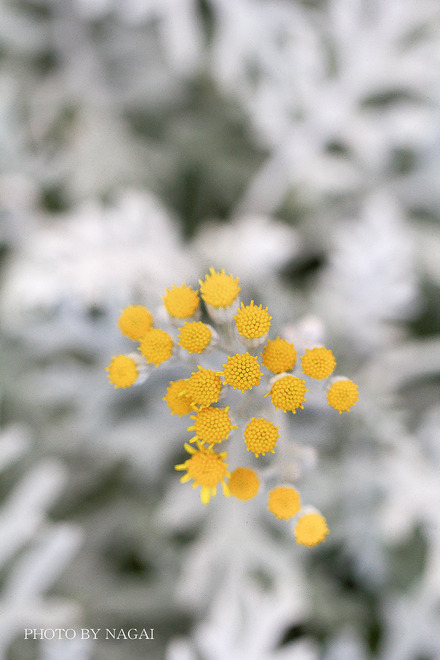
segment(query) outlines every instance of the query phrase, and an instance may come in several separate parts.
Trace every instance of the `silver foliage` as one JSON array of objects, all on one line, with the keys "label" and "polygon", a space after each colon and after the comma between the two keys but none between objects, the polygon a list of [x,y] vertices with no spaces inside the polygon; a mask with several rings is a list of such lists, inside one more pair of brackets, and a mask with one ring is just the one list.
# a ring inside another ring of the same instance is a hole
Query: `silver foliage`
[{"label": "silver foliage", "polygon": [[[330,660],[409,660],[439,657],[439,516],[440,248],[438,178],[439,171],[440,9],[437,0],[203,0],[73,0],[0,0],[0,258],[1,411],[0,466],[4,480],[1,509],[1,653],[29,654],[21,635],[24,627],[156,627],[158,639],[148,645],[47,641],[37,646],[41,659],[153,657],[169,659]],[[270,306],[274,332],[293,339],[298,346],[321,340],[333,348],[340,369],[359,383],[360,401],[350,416],[332,417],[316,392],[309,392],[311,415],[297,416],[287,428],[299,454],[301,493],[327,516],[331,533],[324,545],[308,553],[294,546],[291,529],[270,524],[263,496],[245,506],[216,499],[205,509],[192,491],[179,484],[172,467],[179,459],[186,423],[169,415],[162,398],[169,380],[187,375],[177,362],[156,370],[142,387],[113,392],[104,371],[112,355],[129,349],[115,327],[120,308],[133,302],[145,302],[162,322],[161,295],[174,283],[196,284],[212,264],[240,277],[244,297]],[[33,426],[30,439],[21,425]]]}]

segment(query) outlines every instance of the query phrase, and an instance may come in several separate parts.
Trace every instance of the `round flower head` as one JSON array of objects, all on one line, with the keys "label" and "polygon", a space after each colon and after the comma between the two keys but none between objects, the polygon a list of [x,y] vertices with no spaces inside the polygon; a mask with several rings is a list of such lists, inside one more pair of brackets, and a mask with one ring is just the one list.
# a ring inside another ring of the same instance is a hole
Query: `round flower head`
[{"label": "round flower head", "polygon": [[235,316],[237,330],[240,336],[240,340],[248,347],[254,347],[260,345],[266,339],[270,326],[271,317],[266,308],[262,310],[262,305],[256,306],[252,300],[250,304],[246,306],[242,302],[237,314]]},{"label": "round flower head", "polygon": [[189,285],[188,287],[185,283],[178,287],[173,285],[171,289],[166,289],[166,295],[161,298],[168,313],[172,318],[179,319],[187,319],[193,317],[199,307],[200,302],[198,291],[194,291]]},{"label": "round flower head", "polygon": [[262,375],[257,358],[246,353],[228,357],[227,363],[223,365],[224,369],[223,373],[225,382],[235,389],[239,389],[243,392],[259,384]]},{"label": "round flower head", "polygon": [[341,414],[344,411],[349,411],[352,406],[358,401],[358,387],[352,380],[341,378],[340,380],[336,380],[329,388],[327,394],[327,399],[330,406],[331,406]]},{"label": "round flower head", "polygon": [[192,456],[182,464],[176,465],[175,469],[180,471],[184,469],[187,473],[180,478],[181,483],[194,479],[193,487],[201,486],[201,500],[203,504],[207,504],[212,496],[216,495],[217,484],[221,483],[223,492],[227,497],[230,494],[229,489],[224,479],[230,476],[227,470],[227,465],[224,461],[227,455],[227,452],[219,453],[214,452],[211,448],[206,448],[199,444],[197,449],[190,445],[185,444],[185,449]]},{"label": "round flower head", "polygon": [[300,495],[295,488],[286,486],[279,486],[269,492],[268,503],[268,510],[275,515],[277,519],[281,519],[288,520],[297,514],[300,509]]},{"label": "round flower head", "polygon": [[248,451],[252,451],[257,458],[260,454],[264,455],[268,452],[275,453],[274,449],[279,435],[279,428],[270,422],[263,418],[252,418],[246,427],[244,434],[245,441]]},{"label": "round flower head", "polygon": [[220,442],[228,437],[231,430],[238,427],[232,425],[228,411],[229,407],[224,409],[211,407],[202,408],[193,418],[195,420],[194,425],[188,428],[189,431],[194,431],[197,435],[190,441],[198,439],[211,445]]},{"label": "round flower head", "polygon": [[124,309],[123,309],[118,321],[118,326],[120,329],[122,334],[136,341],[141,340],[152,327],[153,318],[151,312],[145,307],[141,305],[132,305]]},{"label": "round flower head", "polygon": [[193,411],[190,399],[184,394],[187,386],[187,380],[181,379],[176,381],[170,382],[166,395],[163,397],[171,411],[171,414],[176,414],[181,417]]},{"label": "round flower head", "polygon": [[301,360],[302,369],[303,373],[315,379],[320,380],[329,377],[336,367],[336,361],[332,352],[332,351],[324,347],[316,347],[311,349],[307,349]]},{"label": "round flower head", "polygon": [[217,273],[211,266],[209,274],[205,276],[205,281],[199,280],[203,300],[208,304],[214,307],[229,307],[236,299],[240,290],[238,283],[238,277],[234,280],[232,275],[226,275],[224,269]]},{"label": "round flower head", "polygon": [[262,361],[264,366],[275,374],[278,374],[289,371],[294,367],[296,360],[296,351],[293,344],[284,339],[278,337],[274,340],[269,340],[264,349],[262,355]]},{"label": "round flower head", "polygon": [[244,467],[237,467],[232,473],[228,484],[230,492],[235,497],[244,501],[251,499],[257,495],[260,483],[257,474],[251,469]]},{"label": "round flower head", "polygon": [[305,381],[291,375],[287,375],[279,378],[273,382],[270,392],[264,396],[269,396],[276,409],[281,409],[285,412],[290,411],[295,414],[297,409],[303,409],[303,404],[305,401],[305,393],[307,390],[305,387]]},{"label": "round flower head", "polygon": [[240,289],[238,282],[238,277],[234,280],[232,275],[226,275],[224,269],[217,273],[211,266],[210,273],[202,280],[199,281],[200,285],[201,295],[205,303],[209,315],[218,323],[223,323],[231,320],[238,309],[239,300],[238,296]]},{"label": "round flower head", "polygon": [[207,368],[203,368],[199,366],[197,371],[192,373],[190,377],[186,381],[186,385],[185,394],[191,401],[194,406],[206,407],[218,401],[221,391],[222,386],[221,379],[218,373]]},{"label": "round flower head", "polygon": [[297,544],[305,545],[310,547],[318,544],[324,541],[329,531],[327,525],[325,517],[318,513],[311,513],[302,515],[295,527],[295,536]]},{"label": "round flower head", "polygon": [[178,344],[190,353],[200,353],[208,347],[211,341],[212,336],[212,332],[208,325],[202,322],[187,322],[179,331],[179,335]]},{"label": "round flower head", "polygon": [[149,331],[142,340],[139,348],[142,354],[149,363],[155,364],[156,367],[170,358],[172,354],[173,346],[173,341],[170,335],[162,329],[157,328]]},{"label": "round flower head", "polygon": [[139,373],[136,361],[132,358],[126,355],[120,355],[113,357],[107,369],[110,382],[117,388],[126,388],[132,386],[138,378]]}]

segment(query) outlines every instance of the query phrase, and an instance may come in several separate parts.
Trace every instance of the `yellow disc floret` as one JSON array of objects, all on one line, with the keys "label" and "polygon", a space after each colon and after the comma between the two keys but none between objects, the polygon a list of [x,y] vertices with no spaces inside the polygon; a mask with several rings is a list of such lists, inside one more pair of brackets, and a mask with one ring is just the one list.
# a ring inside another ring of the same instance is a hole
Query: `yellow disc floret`
[{"label": "yellow disc floret", "polygon": [[227,465],[224,460],[228,452],[218,453],[199,444],[197,449],[185,443],[185,448],[192,456],[183,463],[175,466],[175,470],[186,470],[186,474],[179,479],[183,483],[192,479],[194,480],[193,487],[201,486],[201,499],[202,503],[207,504],[212,496],[216,495],[217,484],[221,483],[225,495],[229,496],[230,492],[224,478],[231,476],[227,471]]},{"label": "yellow disc floret", "polygon": [[139,305],[132,305],[124,309],[123,309],[118,321],[118,325],[123,335],[128,337],[133,340],[137,341],[141,340],[152,327],[153,318],[151,313],[145,306]]},{"label": "yellow disc floret", "polygon": [[305,545],[310,547],[318,544],[324,541],[329,531],[325,517],[318,513],[310,513],[301,516],[295,528],[295,537],[298,544]]},{"label": "yellow disc floret", "polygon": [[279,519],[288,520],[297,514],[300,509],[300,494],[295,488],[287,486],[279,486],[269,492],[268,503],[268,510],[272,513]]},{"label": "yellow disc floret", "polygon": [[166,295],[162,297],[164,305],[169,315],[174,318],[184,319],[192,317],[198,308],[200,303],[198,291],[194,291],[190,286],[184,284],[178,287],[173,285],[171,289],[166,289]]},{"label": "yellow disc floret", "polygon": [[237,467],[232,473],[228,484],[230,492],[235,497],[244,501],[251,499],[257,495],[260,483],[257,475],[254,470],[244,467]]},{"label": "yellow disc floret", "polygon": [[340,414],[344,411],[349,411],[352,406],[358,401],[358,387],[352,380],[346,379],[342,379],[334,382],[330,387],[327,393],[327,399],[330,406],[337,410]]},{"label": "yellow disc floret", "polygon": [[262,361],[264,366],[275,374],[277,374],[292,370],[296,361],[296,351],[293,344],[284,339],[278,337],[274,340],[269,340],[264,349],[262,355]]},{"label": "yellow disc floret", "polygon": [[139,348],[142,354],[149,363],[155,364],[156,367],[170,358],[172,354],[173,346],[173,341],[171,336],[164,330],[158,328],[148,331],[142,340]]},{"label": "yellow disc floret", "polygon": [[303,404],[305,401],[305,393],[307,390],[305,387],[305,381],[291,375],[287,375],[281,377],[273,382],[270,392],[266,396],[270,395],[272,402],[277,409],[281,409],[285,412],[290,411],[295,414],[297,409],[303,409]]},{"label": "yellow disc floret", "polygon": [[192,373],[186,382],[187,386],[185,392],[186,396],[191,400],[193,406],[197,406],[206,407],[218,401],[222,386],[221,379],[218,373],[212,370],[198,366],[198,371]]},{"label": "yellow disc floret", "polygon": [[214,268],[210,268],[210,274],[206,275],[205,281],[199,280],[202,297],[205,303],[217,308],[228,307],[233,304],[239,294],[240,288],[238,284],[238,277],[234,280],[232,275],[226,275],[224,269],[217,273]]},{"label": "yellow disc floret", "polygon": [[187,322],[179,331],[179,337],[178,342],[181,347],[191,353],[201,353],[210,343],[212,335],[210,328],[204,323],[195,321],[193,322]]},{"label": "yellow disc floret", "polygon": [[194,411],[190,400],[185,394],[185,391],[187,386],[187,382],[184,378],[179,380],[170,382],[166,395],[163,397],[171,411],[171,414],[176,414],[181,417]]},{"label": "yellow disc floret", "polygon": [[259,384],[262,374],[259,365],[257,357],[251,356],[248,352],[228,357],[227,363],[223,365],[224,369],[223,375],[226,383],[236,389],[243,391],[250,389],[255,385]]},{"label": "yellow disc floret", "polygon": [[222,409],[222,408],[209,407],[203,408],[193,418],[195,424],[187,429],[193,431],[197,434],[194,439],[198,439],[209,444],[213,444],[218,443],[227,438],[231,430],[238,427],[232,425],[228,411],[229,407]]},{"label": "yellow disc floret", "polygon": [[303,373],[317,380],[321,380],[330,376],[336,367],[336,361],[331,350],[324,347],[316,347],[311,349],[307,349],[301,360],[302,369]]},{"label": "yellow disc floret", "polygon": [[109,381],[117,388],[127,388],[134,384],[138,376],[138,369],[135,360],[125,355],[119,355],[114,357],[107,368]]},{"label": "yellow disc floret", "polygon": [[264,418],[252,418],[246,427],[244,434],[245,441],[248,451],[252,451],[257,458],[260,454],[264,455],[269,452],[275,453],[274,449],[279,435],[279,428]]},{"label": "yellow disc floret", "polygon": [[244,337],[249,339],[260,338],[267,334],[270,328],[270,322],[272,317],[269,314],[267,308],[263,309],[262,305],[256,306],[252,300],[250,304],[246,306],[242,302],[238,313],[234,316],[238,333]]}]

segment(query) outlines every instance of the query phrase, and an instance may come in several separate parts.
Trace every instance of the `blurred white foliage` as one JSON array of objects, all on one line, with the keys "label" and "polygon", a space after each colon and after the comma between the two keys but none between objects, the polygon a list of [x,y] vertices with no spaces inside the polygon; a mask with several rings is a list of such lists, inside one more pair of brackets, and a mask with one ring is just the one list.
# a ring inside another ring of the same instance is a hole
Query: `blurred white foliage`
[{"label": "blurred white foliage", "polygon": [[74,0],[80,13],[87,18],[93,18],[102,17],[110,13],[115,13],[124,21],[134,24],[142,23],[151,20],[157,20],[157,28],[163,53],[171,69],[182,75],[194,74],[200,66],[203,54],[204,40],[202,34],[202,28],[196,0],[131,0]]},{"label": "blurred white foliage", "polygon": [[368,656],[364,643],[360,639],[359,635],[350,630],[343,631],[330,643],[327,651],[324,656],[323,660],[366,660]]},{"label": "blurred white foliage", "polygon": [[440,286],[440,262],[439,258],[440,250],[440,227],[434,224],[421,224],[419,225],[413,224],[410,229],[414,252],[417,256],[421,276],[423,276],[428,280]]},{"label": "blurred white foliage", "polygon": [[38,660],[90,660],[93,656],[94,641],[91,639],[82,639],[78,635],[72,640],[66,638],[49,640],[42,640],[40,647],[40,654]]},{"label": "blurred white foliage", "polygon": [[281,544],[273,539],[258,522],[259,511],[264,505],[262,495],[251,502],[213,500],[207,517],[205,511],[197,510],[194,493],[179,494],[174,487],[158,516],[161,524],[181,530],[194,525],[194,515],[203,517],[203,530],[186,557],[176,595],[177,601],[203,615],[203,621],[195,629],[192,644],[186,646],[181,639],[172,643],[168,651],[168,660],[202,657],[219,660],[224,658],[254,660],[293,658],[300,660],[317,660],[318,652],[311,640],[289,643],[277,650],[287,628],[303,621],[307,616],[310,605],[307,596],[307,587],[289,542]]},{"label": "blurred white foliage", "polygon": [[[109,414],[118,401],[129,405],[131,394],[110,391],[102,370],[118,343],[108,320],[93,323],[82,314],[90,305],[105,309],[114,322],[122,304],[159,300],[166,286],[199,277],[212,263],[240,276],[242,284],[261,293],[274,316],[285,309],[285,336],[304,346],[328,335],[339,339],[341,362],[356,363],[361,395],[352,426],[333,427],[319,409],[312,424],[296,420],[295,437],[313,441],[320,468],[307,475],[304,486],[316,505],[333,517],[328,545],[347,556],[357,578],[377,596],[383,639],[377,656],[382,660],[410,660],[422,654],[440,657],[439,628],[439,412],[413,393],[422,382],[436,402],[440,360],[439,338],[408,340],[396,325],[418,310],[417,288],[422,277],[438,285],[440,234],[434,222],[416,223],[410,213],[419,203],[438,216],[440,45],[440,4],[435,0],[332,0],[319,4],[280,1],[208,0],[206,6],[213,12],[212,39],[208,42],[196,0],[81,0],[45,3],[54,10],[49,27],[21,13],[18,3],[0,1],[0,37],[14,64],[6,63],[0,79],[1,167],[32,174],[0,178],[3,213],[0,240],[14,249],[4,268],[0,312],[3,329],[25,340],[28,352],[21,394],[49,416],[53,407],[69,404],[73,411],[47,433],[55,454],[83,443],[95,468],[124,458],[143,478],[164,480],[182,431],[181,419],[169,418],[158,394],[173,370],[146,383],[151,392],[147,418]],[[203,652],[208,658],[363,660],[370,655],[360,623],[351,621],[328,637],[323,650],[307,639],[276,648],[285,628],[313,617],[307,558],[292,549],[291,538],[274,539],[259,517],[263,501],[242,510],[220,500],[202,511],[197,495],[172,481],[158,516],[166,534],[202,526],[201,531],[179,556],[182,576],[176,590],[176,605],[195,614],[197,622],[192,636],[171,643],[167,660],[192,660]],[[152,168],[153,141],[136,141],[122,118],[126,109],[141,106],[159,113],[183,91],[184,77],[207,71],[225,96],[237,100],[249,119],[248,133],[268,155],[239,198],[231,224],[206,223],[190,244],[178,238],[178,225],[152,193],[128,190],[124,182],[144,181],[139,170]],[[8,600],[18,605],[0,619],[5,648],[23,621],[39,624],[76,620],[78,606],[39,598],[79,543],[74,526],[48,526],[44,514],[64,483],[65,474],[55,462],[36,465],[1,511],[7,533],[1,535],[5,557],[37,535],[35,545],[5,585]],[[280,268],[302,253],[302,229],[315,249],[322,249],[329,260],[311,297],[286,291],[277,277]],[[406,541],[418,526],[426,539],[427,562],[407,592],[386,582],[392,547]],[[56,181],[62,176],[73,200],[73,210],[54,215],[42,213],[37,204],[38,184]],[[271,217],[292,191],[314,208],[313,219],[294,231]],[[41,81],[27,64],[42,50],[53,48],[61,68]],[[0,440],[0,467],[24,454],[28,441],[11,434]],[[90,649],[48,643],[42,650],[44,659],[88,656]],[[91,27],[94,20],[116,17],[110,39],[97,45]],[[413,173],[403,175],[392,165],[397,155],[407,152],[415,156]],[[56,138],[60,118],[73,105],[77,116],[73,129]],[[86,366],[66,356],[75,349],[95,363]],[[100,194],[120,190],[113,203],[97,202]],[[264,591],[255,573],[268,576],[271,587]],[[33,594],[32,608],[18,596]],[[421,425],[410,433],[413,414]],[[14,519],[5,514],[15,500]],[[340,602],[329,603],[338,617]],[[56,311],[42,322],[39,313]]]},{"label": "blurred white foliage", "polygon": [[176,223],[165,211],[157,199],[145,193],[127,191],[121,195],[113,205],[106,207],[95,201],[86,202],[74,212],[55,219],[43,216],[39,223],[24,226],[18,250],[6,273],[1,300],[4,319],[13,325],[23,312],[53,307],[65,299],[80,305],[104,305],[118,301],[122,305],[135,297],[152,298],[175,281],[193,277],[194,273],[190,250],[184,249],[178,235]]},{"label": "blurred white foliage", "polygon": [[386,325],[395,320],[410,317],[415,311],[417,281],[411,236],[408,225],[396,200],[384,191],[365,197],[359,218],[332,225],[330,264],[323,270],[316,296],[315,308],[341,329],[344,337],[370,351],[383,343],[388,331]]},{"label": "blurred white foliage", "polygon": [[[28,473],[18,486],[14,490],[2,508],[0,519],[0,527],[4,530],[1,536],[0,555],[0,561],[5,562],[13,556],[19,548],[33,538],[41,524],[47,509],[59,493],[65,477],[64,471],[59,463],[52,462],[41,464]],[[34,493],[31,499],[29,493]]]},{"label": "blurred white foliage", "polygon": [[223,225],[214,221],[205,223],[201,228],[193,241],[193,245],[199,256],[199,261],[203,270],[207,271],[212,264],[223,267],[227,273],[235,271],[248,286],[266,285],[277,271],[297,254],[299,239],[297,233],[292,227],[268,217],[253,215],[240,216]]},{"label": "blurred white foliage", "polygon": [[[207,270],[212,265],[236,272],[249,287],[265,285],[270,294],[274,286],[280,286],[274,273],[295,256],[298,250],[298,238],[295,230],[270,218],[256,216],[240,217],[225,225],[212,222],[204,225],[192,243],[184,244],[179,237],[176,221],[152,194],[124,190],[112,204],[105,206],[90,199],[72,213],[60,214],[56,220],[37,212],[31,219],[32,208],[8,208],[19,229],[17,250],[6,270],[0,303],[6,323],[13,325],[20,321],[20,314],[55,306],[64,300],[70,300],[79,305],[101,305],[131,302],[136,295],[142,300],[159,301],[166,287],[180,281],[192,282],[196,273]],[[17,186],[24,185],[24,181],[14,181]],[[6,178],[3,187],[12,182]]]},{"label": "blurred white foliage", "polygon": [[4,470],[16,461],[25,453],[29,446],[29,440],[28,435],[22,427],[18,425],[15,425],[3,430],[0,436],[0,470]]},{"label": "blurred white foliage", "polygon": [[[303,194],[319,195],[327,193],[353,192],[371,182],[388,166],[393,150],[400,148],[420,148],[429,143],[437,122],[436,93],[440,80],[439,72],[440,46],[438,35],[440,12],[438,3],[430,1],[397,0],[368,2],[363,0],[330,0],[324,11],[309,9],[298,3],[237,1],[209,0],[216,18],[211,67],[214,76],[225,89],[240,99],[262,143],[272,151],[245,193],[238,207],[245,211],[274,212],[291,186],[303,186]],[[389,94],[398,96],[395,103],[389,103],[379,111],[369,101]],[[343,159],[329,150],[331,144],[340,144],[347,154]],[[424,39],[416,38],[419,30]]]},{"label": "blurred white foliage", "polygon": [[[77,603],[63,598],[45,596],[46,592],[51,588],[76,552],[81,542],[81,532],[74,524],[58,524],[47,521],[47,511],[57,498],[65,484],[66,473],[60,462],[53,460],[42,460],[25,474],[7,497],[0,510],[0,565],[8,570],[0,594],[0,657],[4,659],[9,644],[17,637],[23,637],[25,627],[62,627],[75,625],[79,621],[80,609]],[[3,428],[0,437],[1,466],[2,470],[19,459],[30,445],[27,431],[21,427]]]},{"label": "blurred white foliage", "polygon": [[[438,481],[438,462],[420,452],[419,447],[420,435],[417,435],[414,446],[405,447],[406,451],[384,466],[392,483],[389,487],[391,494],[388,510],[383,511],[382,524],[389,536],[397,535],[400,526],[400,538],[404,538],[421,525],[427,541],[421,576],[403,592],[390,592],[384,600],[382,614],[387,624],[382,652],[380,656],[381,660],[409,660],[422,654],[435,658],[440,657],[440,616],[438,610],[440,595],[440,539],[438,515],[440,504],[440,489]],[[438,425],[427,432],[436,445],[438,443]],[[406,506],[408,513],[408,520],[402,520],[401,508]],[[438,407],[435,412],[438,422]]]}]

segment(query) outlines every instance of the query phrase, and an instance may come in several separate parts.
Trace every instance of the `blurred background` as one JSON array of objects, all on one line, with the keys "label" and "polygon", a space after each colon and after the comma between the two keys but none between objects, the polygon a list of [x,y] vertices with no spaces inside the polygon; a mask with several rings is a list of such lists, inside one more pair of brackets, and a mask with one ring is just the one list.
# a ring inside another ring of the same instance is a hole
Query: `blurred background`
[{"label": "blurred background", "polygon": [[[137,660],[439,660],[440,649],[440,3],[431,0],[0,0],[0,657],[13,660]],[[301,474],[300,492],[327,517],[331,532],[325,543],[312,550],[295,545],[290,527],[269,521],[264,499],[241,506],[219,497],[208,507],[201,507],[198,493],[180,485],[172,466],[181,460],[187,422],[170,416],[162,400],[169,378],[183,377],[169,366],[157,371],[143,387],[114,392],[104,373],[111,356],[130,349],[115,325],[122,307],[136,302],[158,309],[166,287],[184,282],[195,286],[212,265],[240,277],[243,298],[266,304],[274,319],[272,331],[315,332],[335,352],[339,371],[359,383],[361,399],[350,415],[332,415],[319,408],[296,418],[291,430],[295,442],[317,456],[317,465]],[[154,641],[23,640],[24,628],[93,628],[155,628]]]}]

